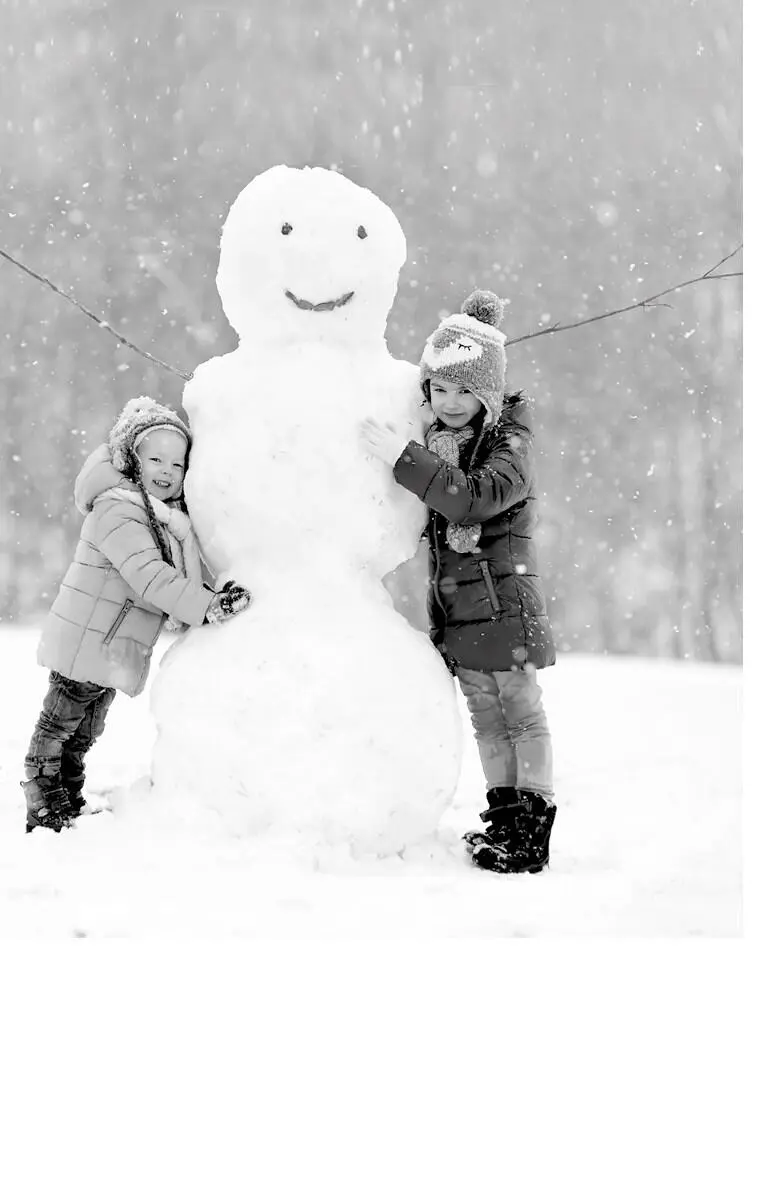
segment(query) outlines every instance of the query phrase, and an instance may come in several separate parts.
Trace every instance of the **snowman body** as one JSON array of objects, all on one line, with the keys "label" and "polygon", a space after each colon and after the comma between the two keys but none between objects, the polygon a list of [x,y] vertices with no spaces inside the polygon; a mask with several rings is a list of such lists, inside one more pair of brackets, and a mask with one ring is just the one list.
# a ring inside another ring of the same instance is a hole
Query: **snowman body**
[{"label": "snowman body", "polygon": [[[421,503],[397,484],[388,465],[365,453],[358,426],[368,415],[393,424],[407,437],[423,437],[417,368],[390,357],[383,332],[405,246],[399,225],[378,198],[336,174],[315,170],[273,169],[253,181],[234,204],[223,233],[219,286],[226,311],[242,339],[237,351],[202,364],[186,388],[184,401],[194,436],[186,485],[187,502],[204,554],[222,581],[232,577],[251,589],[250,609],[225,625],[192,630],[169,650],[153,686],[152,706],[158,730],[152,773],[154,792],[191,814],[237,834],[268,832],[350,845],[358,851],[393,853],[433,833],[456,788],[461,756],[460,724],[453,683],[437,651],[397,611],[381,580],[416,553],[426,514]],[[373,252],[358,249],[374,236]]]},{"label": "snowman body", "polygon": [[[409,437],[422,438],[417,367],[392,358],[386,350],[362,353],[318,343],[301,344],[282,350],[269,366],[253,345],[202,365],[186,388],[183,401],[192,425],[194,439],[185,492],[203,551],[215,571],[251,585],[257,597],[270,591],[282,592],[280,574],[293,564],[306,577],[305,565],[325,577],[340,577],[349,570],[367,570],[380,579],[416,552],[427,515],[422,504],[394,481],[390,467],[367,454],[359,435],[360,422],[369,415],[394,424]],[[258,390],[267,392],[259,403]]]}]

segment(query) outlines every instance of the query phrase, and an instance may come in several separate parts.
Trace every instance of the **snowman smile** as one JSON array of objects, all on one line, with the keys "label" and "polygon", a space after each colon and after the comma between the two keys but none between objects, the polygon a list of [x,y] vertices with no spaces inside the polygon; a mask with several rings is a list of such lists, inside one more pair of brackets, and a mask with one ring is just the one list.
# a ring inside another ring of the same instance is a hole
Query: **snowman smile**
[{"label": "snowman smile", "polygon": [[330,311],[345,305],[353,296],[354,292],[349,292],[334,300],[326,301],[314,304],[307,300],[295,296],[290,290],[286,289],[285,294],[297,307],[303,310],[319,311]]}]

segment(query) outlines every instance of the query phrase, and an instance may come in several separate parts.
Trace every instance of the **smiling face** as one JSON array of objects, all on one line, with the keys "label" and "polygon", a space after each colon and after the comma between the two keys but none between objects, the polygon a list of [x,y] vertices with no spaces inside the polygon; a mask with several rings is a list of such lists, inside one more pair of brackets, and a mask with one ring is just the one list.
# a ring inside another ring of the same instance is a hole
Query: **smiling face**
[{"label": "smiling face", "polygon": [[405,238],[394,214],[377,196],[335,172],[319,168],[296,169],[279,165],[256,177],[235,200],[224,226],[217,283],[227,317],[242,339],[247,336],[262,341],[285,338],[313,340],[383,338],[386,319],[395,295],[399,270],[406,258]]},{"label": "smiling face", "polygon": [[431,379],[429,387],[431,408],[436,417],[446,425],[455,429],[465,427],[482,408],[482,403],[468,387],[460,383],[438,379]]},{"label": "smiling face", "polygon": [[140,465],[143,482],[148,493],[162,501],[177,498],[181,493],[186,467],[187,443],[184,436],[175,431],[158,428],[150,431],[135,449]]}]

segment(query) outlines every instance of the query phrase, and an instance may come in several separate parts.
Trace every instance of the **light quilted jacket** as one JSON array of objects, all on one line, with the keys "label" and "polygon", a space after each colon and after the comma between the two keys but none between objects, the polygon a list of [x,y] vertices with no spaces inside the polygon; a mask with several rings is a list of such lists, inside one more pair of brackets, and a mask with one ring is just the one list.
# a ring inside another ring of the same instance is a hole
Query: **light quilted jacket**
[{"label": "light quilted jacket", "polygon": [[137,489],[112,466],[107,446],[101,446],[87,459],[75,485],[75,503],[85,517],[76,551],[45,624],[38,649],[38,663],[74,680],[91,682],[136,696],[144,687],[154,646],[168,614],[189,625],[201,625],[214,592],[187,579],[164,561],[152,533],[144,507],[129,500],[102,498],[101,494],[111,488]]}]

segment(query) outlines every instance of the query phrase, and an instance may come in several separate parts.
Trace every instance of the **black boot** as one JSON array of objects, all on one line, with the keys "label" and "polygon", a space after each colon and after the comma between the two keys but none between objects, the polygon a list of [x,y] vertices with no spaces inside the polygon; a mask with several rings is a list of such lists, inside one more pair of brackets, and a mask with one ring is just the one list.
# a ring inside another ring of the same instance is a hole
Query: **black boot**
[{"label": "black boot", "polygon": [[486,795],[489,807],[479,815],[486,824],[485,831],[468,831],[463,838],[472,850],[481,843],[491,845],[497,842],[505,851],[510,848],[517,836],[516,823],[516,812],[522,808],[516,787],[496,786],[488,789]]},{"label": "black boot", "polygon": [[[536,873],[548,866],[550,836],[556,813],[556,806],[537,793],[528,791],[515,791],[516,801],[508,807],[508,820],[502,821],[500,830],[492,825],[484,834],[467,834],[465,838],[469,845],[473,861],[482,868],[502,873]],[[484,819],[494,812],[496,821],[501,815],[501,807],[496,807],[483,814]]]},{"label": "black boot", "polygon": [[84,775],[80,778],[63,780],[63,785],[68,801],[70,813],[73,819],[77,817],[88,807],[87,802],[82,793],[84,782]]},{"label": "black boot", "polygon": [[64,747],[61,764],[61,777],[63,789],[67,796],[71,815],[75,819],[88,806],[83,794],[83,788],[85,780],[83,760],[81,755],[71,753]]},{"label": "black boot", "polygon": [[38,774],[21,784],[25,794],[27,807],[26,832],[30,833],[36,827],[50,828],[57,832],[70,825],[71,813],[68,796],[62,785],[60,774],[48,775]]}]

